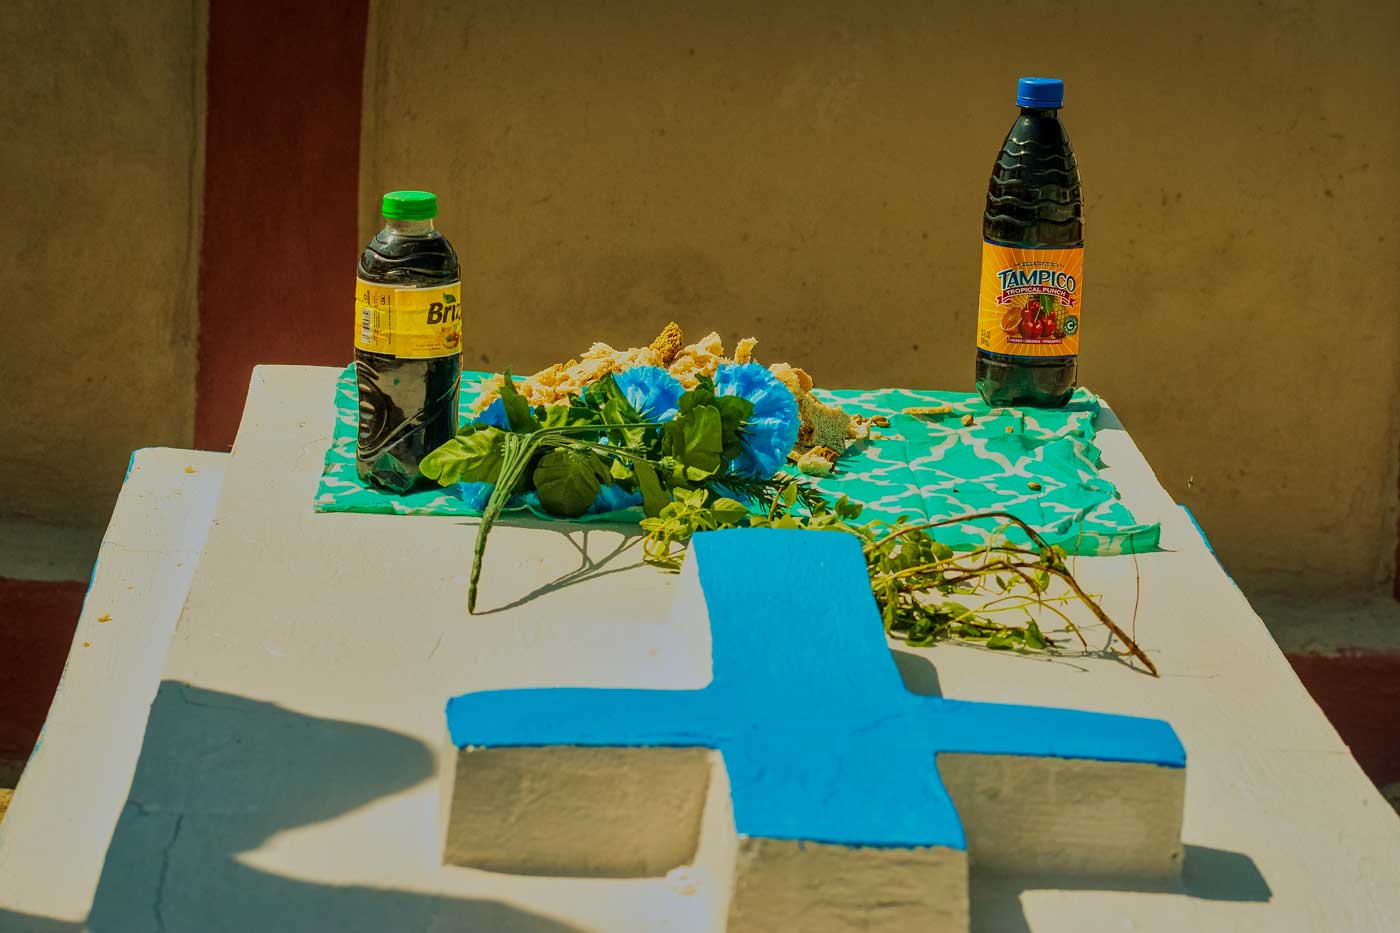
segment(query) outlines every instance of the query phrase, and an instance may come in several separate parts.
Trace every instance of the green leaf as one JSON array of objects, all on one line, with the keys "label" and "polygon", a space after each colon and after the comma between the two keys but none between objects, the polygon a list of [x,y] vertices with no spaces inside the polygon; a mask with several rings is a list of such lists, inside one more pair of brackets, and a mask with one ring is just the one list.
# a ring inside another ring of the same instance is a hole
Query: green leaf
[{"label": "green leaf", "polygon": [[713,405],[715,397],[713,381],[707,377],[700,376],[696,387],[682,394],[678,402],[678,410],[680,415],[687,415],[697,407]]},{"label": "green leaf", "polygon": [[673,496],[676,503],[692,511],[703,508],[707,497],[707,492],[703,489],[677,489],[673,491]]},{"label": "green leaf", "polygon": [[645,419],[627,399],[611,374],[607,374],[585,390],[585,401],[591,409],[597,411],[602,422],[616,429],[609,432],[613,443],[634,449],[646,447],[647,427],[630,427],[644,423]]},{"label": "green leaf", "polygon": [[661,512],[670,502],[670,498],[662,486],[652,465],[646,462],[637,461],[632,464],[638,482],[638,488],[643,498],[643,506],[645,514],[652,517],[658,516]]},{"label": "green leaf", "polygon": [[862,503],[852,501],[848,496],[842,495],[835,504],[835,513],[839,519],[849,521],[853,521],[859,517],[864,507]]},{"label": "green leaf", "polygon": [[540,429],[541,425],[532,412],[528,402],[516,391],[510,371],[506,369],[500,391],[511,430],[517,433],[531,433]]},{"label": "green leaf", "polygon": [[721,454],[724,460],[729,461],[738,457],[742,451],[740,427],[753,413],[753,404],[746,399],[736,396],[723,396],[715,398],[713,403],[720,413],[721,419],[721,433],[722,447]]},{"label": "green leaf", "polygon": [[468,433],[461,433],[426,456],[419,465],[422,474],[444,486],[449,486],[459,482],[481,482],[496,483],[499,478],[504,455],[505,432],[493,427],[483,427]]},{"label": "green leaf", "polygon": [[596,452],[581,452],[589,464],[601,486],[612,485],[613,479],[610,465]]},{"label": "green leaf", "polygon": [[731,526],[739,526],[748,516],[748,509],[741,503],[733,499],[721,497],[711,503],[710,509],[719,524]]},{"label": "green leaf", "polygon": [[881,610],[882,618],[886,631],[892,630],[897,622],[897,606],[894,599],[887,595],[885,599],[881,601]]},{"label": "green leaf", "polygon": [[1042,650],[1048,647],[1048,643],[1036,622],[1032,619],[1026,627],[1024,633],[1024,638],[1025,642],[1029,647]]},{"label": "green leaf", "polygon": [[594,409],[601,410],[606,403],[611,400],[620,400],[626,402],[625,395],[617,385],[613,374],[609,373],[589,385],[584,389],[584,400]]},{"label": "green leaf", "polygon": [[784,486],[779,495],[779,499],[785,508],[791,509],[796,502],[798,494],[798,487],[795,481]]},{"label": "green leaf", "polygon": [[1002,650],[1014,648],[1016,644],[1015,639],[1008,633],[1002,633],[987,639],[986,644],[987,649]]},{"label": "green leaf", "polygon": [[614,428],[608,434],[616,445],[636,450],[645,448],[647,428],[638,424],[642,419],[626,400],[620,397],[610,399],[604,404],[601,412],[604,423]]},{"label": "green leaf", "polygon": [[606,475],[607,470],[596,455],[568,448],[558,448],[545,455],[540,461],[533,474],[535,486],[542,506],[551,513],[565,517],[577,517],[585,513],[597,498],[601,487],[600,474]]},{"label": "green leaf", "polygon": [[[568,404],[559,404],[538,410],[543,412],[542,420],[537,418],[542,428],[547,429],[566,427],[574,427],[599,424],[599,417],[596,413],[583,406]],[[585,437],[589,432],[579,432],[568,435],[572,437]]]},{"label": "green leaf", "polygon": [[722,419],[718,410],[709,406],[697,406],[687,413],[666,424],[663,430],[663,450],[685,467],[687,476],[692,479],[702,479],[717,472],[721,464],[722,442]]}]

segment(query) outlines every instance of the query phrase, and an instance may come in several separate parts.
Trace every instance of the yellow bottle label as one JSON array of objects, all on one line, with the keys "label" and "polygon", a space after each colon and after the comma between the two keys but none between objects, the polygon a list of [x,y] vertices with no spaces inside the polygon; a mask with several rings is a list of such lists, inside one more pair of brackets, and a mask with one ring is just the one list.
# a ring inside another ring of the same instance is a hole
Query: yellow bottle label
[{"label": "yellow bottle label", "polygon": [[403,358],[427,359],[454,355],[460,352],[462,331],[460,291],[460,282],[425,288],[404,288],[371,283],[357,277],[355,346],[361,350]]},{"label": "yellow bottle label", "polygon": [[985,351],[1015,357],[1039,358],[1070,357],[1078,354],[1081,307],[1083,248],[1031,249],[1008,247],[984,241],[977,332],[977,347]]}]

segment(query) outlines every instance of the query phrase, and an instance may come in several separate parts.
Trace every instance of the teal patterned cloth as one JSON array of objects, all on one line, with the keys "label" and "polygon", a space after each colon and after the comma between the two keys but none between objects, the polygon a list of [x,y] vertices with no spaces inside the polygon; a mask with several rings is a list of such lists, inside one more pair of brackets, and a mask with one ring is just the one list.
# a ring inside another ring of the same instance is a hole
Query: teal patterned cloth
[{"label": "teal patterned cloth", "polygon": [[[1120,501],[1117,489],[1099,474],[1100,454],[1094,443],[1096,417],[1102,406],[1097,396],[1081,388],[1063,410],[990,408],[974,394],[884,389],[880,390],[815,390],[814,395],[853,414],[889,417],[890,427],[873,429],[880,438],[851,445],[832,476],[815,482],[832,499],[844,495],[865,505],[862,519],[930,521],[995,510],[1011,513],[1072,554],[1099,555],[1151,551],[1159,545],[1160,524],[1138,522]],[[353,367],[347,367],[335,386],[336,427],[315,499],[316,511],[394,514],[479,515],[454,489],[426,489],[401,496],[370,489],[358,480],[355,469],[357,398]],[[958,549],[977,547],[1002,526],[997,520],[953,524],[937,532],[938,539]],[[489,373],[465,372],[459,402],[460,421],[470,418],[469,407]],[[574,521],[636,521],[639,508],[585,517]],[[949,406],[951,413],[929,417],[900,414],[906,408]],[[1024,543],[1024,536],[1012,530],[1010,538]],[[973,415],[973,424],[964,427],[963,416]]]}]

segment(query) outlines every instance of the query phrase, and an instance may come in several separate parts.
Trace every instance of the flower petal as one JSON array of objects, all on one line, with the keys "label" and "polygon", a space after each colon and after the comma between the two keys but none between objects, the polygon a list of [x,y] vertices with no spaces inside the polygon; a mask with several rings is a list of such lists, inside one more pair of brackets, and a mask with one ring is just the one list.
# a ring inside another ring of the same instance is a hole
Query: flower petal
[{"label": "flower petal", "polygon": [[680,383],[665,370],[654,366],[637,366],[613,375],[615,382],[627,400],[647,421],[660,422],[670,421],[677,415],[679,399],[684,390]]},{"label": "flower petal", "polygon": [[475,418],[474,423],[478,425],[497,427],[502,430],[510,431],[510,427],[503,399],[499,395]]},{"label": "flower petal", "polygon": [[767,479],[774,475],[783,464],[796,441],[800,422],[797,404],[792,392],[766,368],[759,363],[720,364],[714,379],[716,394],[722,396],[740,396],[754,405],[753,414],[740,426],[741,454],[730,465],[735,472]]}]

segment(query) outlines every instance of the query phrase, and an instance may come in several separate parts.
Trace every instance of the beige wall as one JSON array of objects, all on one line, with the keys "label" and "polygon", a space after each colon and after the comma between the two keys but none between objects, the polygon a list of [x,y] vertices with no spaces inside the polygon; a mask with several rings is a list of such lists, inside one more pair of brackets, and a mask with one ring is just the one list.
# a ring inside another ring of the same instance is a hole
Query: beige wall
[{"label": "beige wall", "polygon": [[[600,340],[639,343],[672,317],[691,329],[759,336],[763,357],[804,364],[827,386],[893,383],[969,389],[981,202],[990,161],[1015,111],[1010,96],[1018,73],[1058,73],[1069,82],[1065,120],[1077,144],[1089,198],[1089,325],[1082,358],[1083,380],[1113,402],[1172,492],[1196,511],[1230,567],[1249,584],[1369,585],[1393,570],[1399,445],[1400,313],[1388,305],[1400,279],[1396,230],[1400,4],[1021,4],[1013,17],[976,4],[930,3],[462,3],[372,4],[363,140],[362,231],[367,234],[376,194],[393,186],[435,187],[444,198],[443,226],[463,253],[478,314],[473,365],[529,370]],[[62,523],[102,525],[132,447],[191,442],[194,387],[198,211],[202,186],[204,3],[58,4],[26,0],[6,4],[0,27],[7,92],[0,100],[0,170],[6,206],[0,254],[10,260],[0,452],[0,512]]]},{"label": "beige wall", "polygon": [[1112,401],[1172,493],[1196,512],[1231,569],[1250,585],[1292,583],[1314,589],[1379,582],[1394,568],[1400,319],[1396,243],[1400,5],[1392,3],[1117,3],[743,2],[461,3],[372,3],[362,155],[362,233],[368,234],[378,193],[394,187],[428,187],[443,196],[442,227],[464,255],[466,290],[477,306],[467,364],[529,371],[602,339],[622,345],[644,341],[671,317],[690,329],[759,336],[761,359],[799,362],[828,387],[884,383],[969,389],[982,203],[992,158],[1014,114],[1014,80],[1020,74],[1059,74],[1068,84],[1065,118],[1080,157],[1088,200],[1088,321],[1081,358],[1083,382]]},{"label": "beige wall", "polygon": [[196,323],[197,215],[202,193],[204,2],[124,3],[7,0],[0,15],[0,62],[6,92],[0,96],[0,183],[4,204],[0,251],[6,285],[0,425],[0,515],[20,515],[55,523],[104,526],[133,448],[161,444],[188,446],[192,438]]}]

